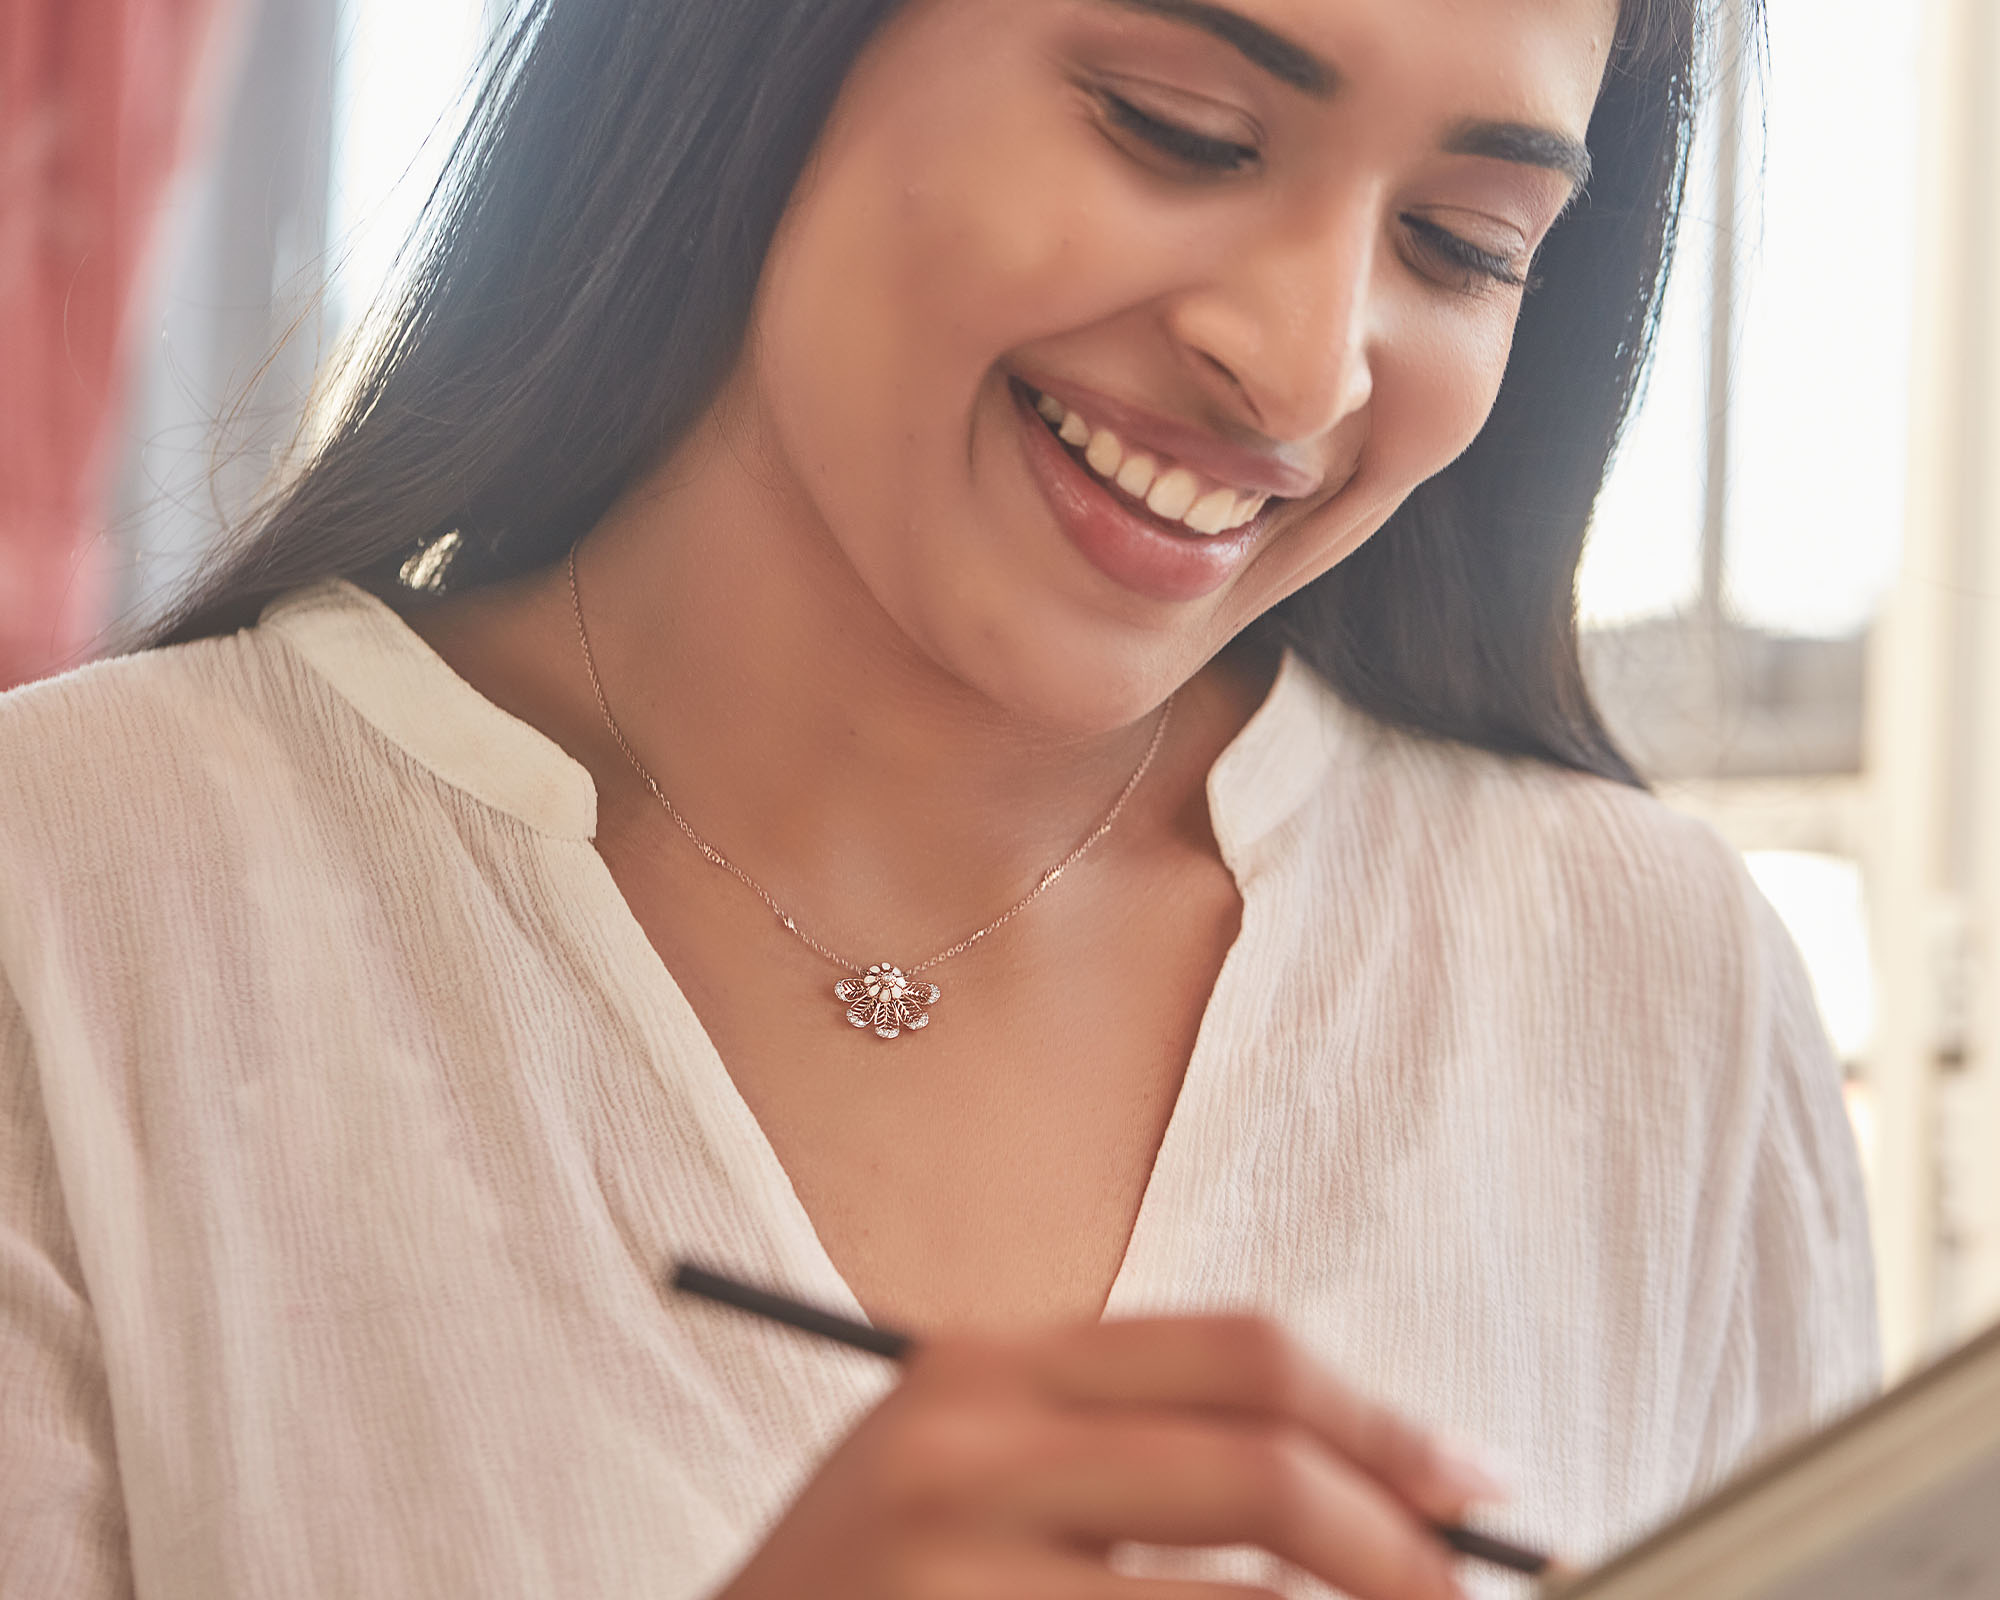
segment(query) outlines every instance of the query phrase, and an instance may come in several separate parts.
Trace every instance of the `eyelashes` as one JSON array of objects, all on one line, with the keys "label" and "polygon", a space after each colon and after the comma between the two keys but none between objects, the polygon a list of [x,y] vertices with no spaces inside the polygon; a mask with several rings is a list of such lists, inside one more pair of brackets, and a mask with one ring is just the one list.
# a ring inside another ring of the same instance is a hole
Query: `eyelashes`
[{"label": "eyelashes", "polygon": [[1141,139],[1159,151],[1192,168],[1219,175],[1239,171],[1256,164],[1260,154],[1254,147],[1204,134],[1179,123],[1158,118],[1112,91],[1100,89],[1096,93],[1110,121],[1122,130]]},{"label": "eyelashes", "polygon": [[1515,288],[1530,288],[1533,282],[1529,274],[1511,260],[1484,249],[1422,216],[1405,213],[1400,220],[1422,247],[1450,266],[1467,275],[1473,284],[1483,280]]},{"label": "eyelashes", "polygon": [[[1092,91],[1109,123],[1122,134],[1143,142],[1152,154],[1168,158],[1186,174],[1202,178],[1221,178],[1247,171],[1259,165],[1262,153],[1254,146],[1211,135],[1155,115],[1109,89],[1098,87]],[[1419,214],[1405,213],[1399,218],[1415,249],[1426,258],[1433,276],[1441,274],[1449,286],[1468,293],[1495,286],[1532,290],[1535,280],[1514,260],[1485,249]]]}]

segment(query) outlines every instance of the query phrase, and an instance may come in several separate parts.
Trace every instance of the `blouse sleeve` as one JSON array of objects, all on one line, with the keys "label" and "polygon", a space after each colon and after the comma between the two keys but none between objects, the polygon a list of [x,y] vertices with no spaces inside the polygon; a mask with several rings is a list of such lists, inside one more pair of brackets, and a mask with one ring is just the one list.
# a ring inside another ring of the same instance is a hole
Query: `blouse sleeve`
[{"label": "blouse sleeve", "polygon": [[1745,1066],[1760,1088],[1761,1109],[1731,1271],[1729,1327],[1707,1403],[1694,1487],[1705,1490],[1767,1451],[1828,1421],[1863,1400],[1879,1385],[1879,1355],[1869,1226],[1856,1145],[1841,1091],[1841,1074],[1826,1039],[1804,968],[1787,931],[1745,875],[1751,1004],[1744,1019]]},{"label": "blouse sleeve", "polygon": [[0,1600],[103,1600],[132,1593],[126,1530],[117,1476],[108,1393],[95,1324],[68,1224],[26,1019],[0,973]]}]

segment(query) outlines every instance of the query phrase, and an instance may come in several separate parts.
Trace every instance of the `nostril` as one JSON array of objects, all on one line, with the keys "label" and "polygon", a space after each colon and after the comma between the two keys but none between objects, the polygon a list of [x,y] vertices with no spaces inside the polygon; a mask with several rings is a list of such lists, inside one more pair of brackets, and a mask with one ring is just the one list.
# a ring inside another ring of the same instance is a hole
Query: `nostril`
[{"label": "nostril", "polygon": [[1207,349],[1196,349],[1194,353],[1203,365],[1225,383],[1236,402],[1243,409],[1249,423],[1261,432],[1270,433],[1264,408],[1258,404],[1254,391],[1241,378],[1230,365]]},{"label": "nostril", "polygon": [[1252,403],[1247,388],[1229,366],[1211,353],[1205,350],[1197,352],[1201,360],[1229,385],[1235,393],[1247,403]]}]

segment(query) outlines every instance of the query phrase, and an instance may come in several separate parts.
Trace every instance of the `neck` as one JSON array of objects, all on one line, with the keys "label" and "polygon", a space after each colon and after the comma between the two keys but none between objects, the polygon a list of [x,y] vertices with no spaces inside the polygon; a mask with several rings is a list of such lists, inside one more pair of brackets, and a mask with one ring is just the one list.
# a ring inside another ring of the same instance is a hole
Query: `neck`
[{"label": "neck", "polygon": [[[1017,899],[1096,828],[1143,759],[1160,721],[1158,708],[1123,726],[1079,734],[1013,714],[937,667],[893,625],[812,521],[745,478],[731,450],[698,441],[626,496],[576,550],[575,567],[583,621],[605,703],[624,742],[691,827],[804,922],[850,938],[893,928],[913,941],[955,939]],[[593,771],[606,824],[676,832],[604,723],[585,673],[566,571],[559,566],[495,605],[523,604],[537,615],[537,675],[562,687],[552,696],[516,695],[514,709],[550,731]],[[1252,710],[1265,682],[1255,671],[1213,663],[1179,692],[1169,733],[1115,826],[1126,843],[1166,837],[1213,852],[1204,793],[1207,769]],[[452,660],[450,619],[423,629]]]}]

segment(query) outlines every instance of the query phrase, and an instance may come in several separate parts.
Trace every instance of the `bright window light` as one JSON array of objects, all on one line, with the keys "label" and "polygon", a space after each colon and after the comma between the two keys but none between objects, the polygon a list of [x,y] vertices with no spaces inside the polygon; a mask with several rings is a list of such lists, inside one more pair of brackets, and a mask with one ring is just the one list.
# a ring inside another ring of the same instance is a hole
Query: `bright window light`
[{"label": "bright window light", "polygon": [[1786,926],[1802,955],[1826,1029],[1842,1062],[1855,1062],[1865,1054],[1875,1026],[1875,999],[1861,870],[1853,860],[1805,852],[1751,851],[1744,857],[1752,877]]},{"label": "bright window light", "polygon": [[1894,580],[1905,510],[1908,397],[1915,269],[1920,4],[1909,0],[1771,0],[1766,172],[1745,191],[1763,196],[1761,237],[1752,231],[1735,375],[1727,586],[1742,620],[1776,631],[1831,636],[1858,630],[1872,615]]},{"label": "bright window light", "polygon": [[[1864,626],[1894,580],[1903,520],[1914,251],[1921,6],[1914,0],[1768,0],[1769,49],[1746,117],[1737,227],[1736,361],[1732,379],[1725,599],[1740,621],[1776,632],[1836,637]],[[1585,624],[1607,626],[1689,608],[1698,588],[1711,244],[1720,232],[1714,204],[1712,143],[1696,148],[1681,247],[1647,404],[1629,434],[1600,504],[1578,585]]]},{"label": "bright window light", "polygon": [[351,326],[383,287],[439,175],[469,103],[470,80],[487,37],[486,6],[478,0],[341,0],[336,85],[328,311],[335,335]]}]

